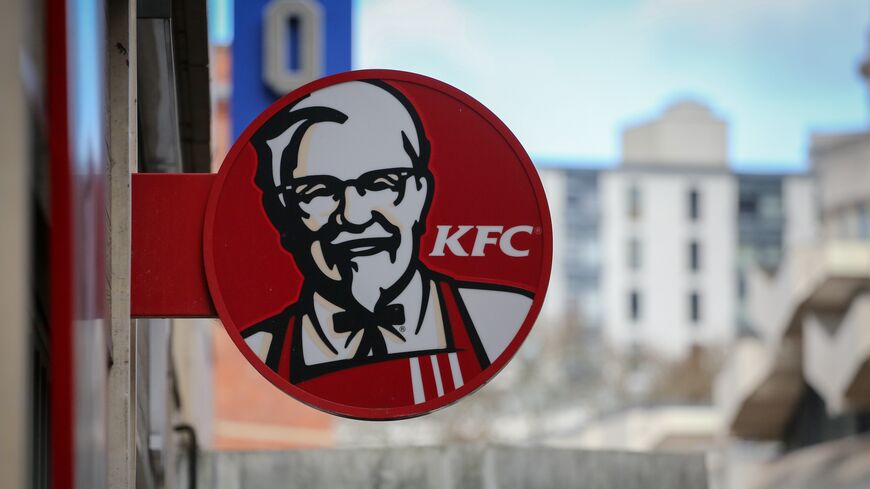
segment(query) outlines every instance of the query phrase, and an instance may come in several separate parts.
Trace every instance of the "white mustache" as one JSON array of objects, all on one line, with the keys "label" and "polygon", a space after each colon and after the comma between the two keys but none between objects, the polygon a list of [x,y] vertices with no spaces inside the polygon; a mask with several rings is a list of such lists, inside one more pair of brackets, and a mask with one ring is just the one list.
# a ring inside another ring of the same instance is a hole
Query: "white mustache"
[{"label": "white mustache", "polygon": [[331,242],[332,245],[336,245],[348,242],[362,239],[379,238],[389,238],[393,236],[392,234],[385,230],[381,224],[377,222],[375,222],[360,233],[352,233],[345,231],[340,232]]}]

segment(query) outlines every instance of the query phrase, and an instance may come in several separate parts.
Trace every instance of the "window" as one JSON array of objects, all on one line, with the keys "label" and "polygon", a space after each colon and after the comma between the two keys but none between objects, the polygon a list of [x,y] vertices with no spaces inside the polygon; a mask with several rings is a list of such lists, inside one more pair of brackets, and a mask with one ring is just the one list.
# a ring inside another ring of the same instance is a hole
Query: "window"
[{"label": "window", "polygon": [[602,316],[601,300],[597,289],[591,289],[581,293],[579,297],[580,315],[584,319],[587,326],[595,326],[600,323]]},{"label": "window", "polygon": [[737,276],[737,283],[738,299],[745,300],[747,296],[747,278],[746,273],[743,269],[739,269]]},{"label": "window", "polygon": [[689,193],[688,197],[689,213],[689,218],[693,221],[697,221],[700,217],[700,194],[697,189],[693,188]]},{"label": "window", "polygon": [[628,267],[632,270],[636,270],[640,269],[641,265],[641,245],[639,239],[635,238],[631,238],[628,242]]},{"label": "window", "polygon": [[738,204],[739,214],[744,215],[754,215],[757,211],[757,200],[755,195],[748,194],[744,194],[739,196],[739,200]]},{"label": "window", "polygon": [[690,319],[693,323],[698,323],[701,317],[700,304],[701,300],[699,292],[692,292],[689,297]]},{"label": "window", "polygon": [[627,196],[628,200],[628,214],[629,218],[634,219],[638,219],[641,215],[641,195],[639,187],[635,184],[632,184],[629,188]]},{"label": "window", "polygon": [[636,290],[632,290],[629,295],[629,316],[632,321],[636,321],[640,319],[640,293]]},{"label": "window", "polygon": [[764,194],[759,197],[758,206],[759,214],[766,219],[778,219],[783,217],[783,203],[780,195],[776,194]]},{"label": "window", "polygon": [[781,262],[783,251],[781,246],[777,244],[766,244],[759,247],[756,254],[755,261],[762,266],[768,268],[775,268]]},{"label": "window", "polygon": [[696,241],[692,241],[689,245],[689,267],[691,271],[696,271],[700,270],[700,244]]},{"label": "window", "polygon": [[587,236],[577,240],[575,245],[576,254],[579,265],[580,265],[586,268],[594,268],[600,263],[600,256],[598,243],[594,236]]}]

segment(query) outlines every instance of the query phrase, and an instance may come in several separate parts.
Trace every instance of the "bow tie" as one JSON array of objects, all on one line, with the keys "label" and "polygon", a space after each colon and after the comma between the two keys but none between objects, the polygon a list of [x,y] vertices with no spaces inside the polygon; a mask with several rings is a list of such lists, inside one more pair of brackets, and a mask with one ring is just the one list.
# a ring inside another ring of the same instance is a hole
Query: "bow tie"
[{"label": "bow tie", "polygon": [[333,322],[334,330],[339,333],[351,333],[348,337],[345,348],[358,333],[362,332],[362,340],[353,358],[366,358],[370,353],[374,356],[383,356],[387,354],[385,339],[378,328],[382,328],[401,338],[404,342],[404,336],[397,331],[395,326],[405,323],[404,307],[400,303],[377,308],[373,313],[360,307],[350,311],[339,312],[333,315]]}]

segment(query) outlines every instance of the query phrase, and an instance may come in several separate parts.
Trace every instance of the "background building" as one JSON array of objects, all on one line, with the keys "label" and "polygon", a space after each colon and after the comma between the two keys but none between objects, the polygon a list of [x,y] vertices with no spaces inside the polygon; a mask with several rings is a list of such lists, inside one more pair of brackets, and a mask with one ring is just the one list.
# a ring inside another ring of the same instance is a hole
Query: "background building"
[{"label": "background building", "polygon": [[773,274],[781,262],[786,247],[797,246],[815,239],[816,227],[815,212],[815,187],[813,179],[808,174],[737,174],[739,195],[737,204],[738,220],[737,271],[737,336],[756,335],[749,316],[747,306],[747,283],[749,270],[755,267]]},{"label": "background building", "polygon": [[[867,293],[870,277],[870,228],[867,210],[870,199],[870,137],[866,131],[859,132],[815,134],[810,152],[815,196],[808,198],[812,188],[801,183],[790,202],[813,202],[813,208],[801,214],[809,218],[788,235],[784,257],[774,273],[759,266],[748,270],[747,301],[749,318],[757,332],[757,338],[745,338],[736,344],[716,381],[716,400],[723,412],[727,432],[733,437],[729,468],[725,481],[728,487],[863,487],[870,478],[870,473],[863,462],[869,454],[866,432],[870,431],[870,379],[867,367],[870,362],[870,336],[866,325],[870,324],[870,303]],[[747,459],[742,452],[749,441],[774,447],[766,459]]]},{"label": "background building", "polygon": [[576,326],[592,329],[600,328],[603,317],[600,288],[601,260],[599,178],[599,171],[595,169],[572,168],[539,162],[541,175],[551,212],[554,236],[554,252],[551,283],[542,316],[546,321],[563,321],[574,322]]},{"label": "background building", "polygon": [[603,175],[601,185],[602,206],[603,294],[607,315],[605,337],[616,350],[627,351],[639,347],[669,358],[685,358],[694,347],[722,345],[735,334],[732,323],[735,307],[735,288],[736,211],[737,183],[728,166],[727,141],[727,124],[704,106],[694,102],[682,102],[669,107],[659,119],[627,129],[623,134],[623,161],[618,168]]},{"label": "background building", "polygon": [[[814,181],[802,173],[736,173],[731,169],[727,153],[727,124],[698,102],[680,102],[668,108],[660,118],[625,130],[623,140],[625,161],[613,168],[577,169],[547,165],[542,171],[553,218],[556,245],[551,290],[540,327],[565,341],[581,343],[572,350],[595,366],[589,370],[578,360],[560,359],[562,366],[574,366],[588,382],[577,384],[589,417],[576,426],[555,433],[547,440],[556,445],[650,450],[670,447],[719,450],[721,411],[712,402],[712,385],[724,354],[738,338],[757,335],[748,313],[747,276],[756,268],[772,274],[780,262],[784,246],[807,242],[815,237]],[[599,307],[584,307],[584,297],[599,298]]]},{"label": "background building", "polygon": [[737,324],[739,336],[754,334],[746,309],[746,275],[748,268],[754,265],[773,271],[779,265],[782,253],[785,218],[782,177],[773,175],[759,175],[745,174],[738,176],[738,192],[737,209],[739,222],[738,229],[737,263]]}]

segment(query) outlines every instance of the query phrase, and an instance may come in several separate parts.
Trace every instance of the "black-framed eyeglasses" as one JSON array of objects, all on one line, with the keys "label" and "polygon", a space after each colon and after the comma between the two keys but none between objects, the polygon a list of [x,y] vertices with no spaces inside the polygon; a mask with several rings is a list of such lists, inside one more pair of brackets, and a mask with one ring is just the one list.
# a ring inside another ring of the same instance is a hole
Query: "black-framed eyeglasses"
[{"label": "black-framed eyeglasses", "polygon": [[398,191],[409,177],[417,173],[414,168],[389,168],[369,171],[354,179],[344,180],[328,175],[318,175],[302,177],[293,180],[291,184],[284,186],[281,190],[285,195],[290,194],[297,202],[306,204],[318,197],[329,197],[336,201],[344,197],[347,187],[353,187],[363,195],[367,192],[374,192],[384,190],[391,190]]}]

